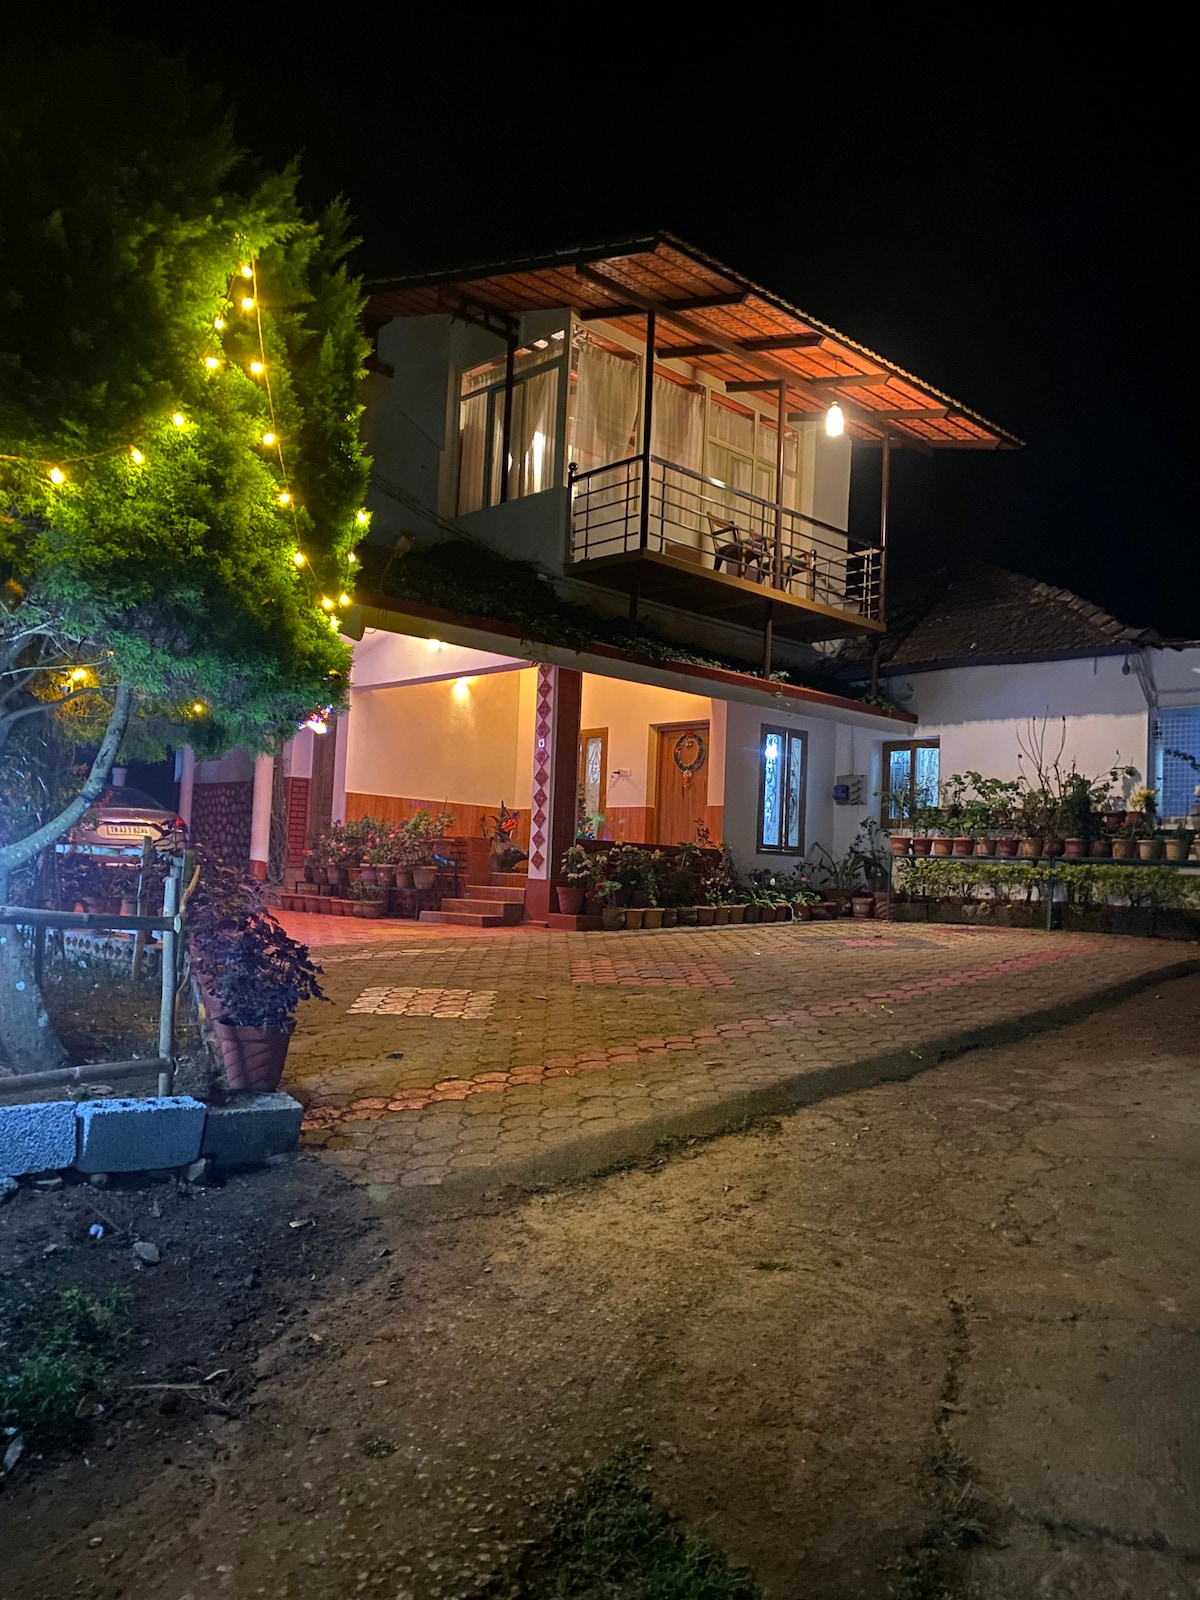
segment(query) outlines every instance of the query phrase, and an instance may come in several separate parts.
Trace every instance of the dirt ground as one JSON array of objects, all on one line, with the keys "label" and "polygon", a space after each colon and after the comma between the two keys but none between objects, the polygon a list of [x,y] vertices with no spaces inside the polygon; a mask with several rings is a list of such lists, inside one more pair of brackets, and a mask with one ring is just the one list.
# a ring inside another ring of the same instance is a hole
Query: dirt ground
[{"label": "dirt ground", "polygon": [[[290,1596],[316,1600],[427,1600],[524,1592],[521,1563],[565,1490],[631,1440],[645,1439],[654,1494],[772,1596],[796,1600],[1119,1600],[1200,1597],[1200,1371],[1195,1360],[1200,1314],[1200,978],[1186,978],[1019,1045],[964,1056],[907,1083],[883,1085],[569,1189],[492,1198],[448,1214],[446,1198],[351,1186],[309,1155],[202,1193],[174,1188],[22,1194],[0,1210],[0,1280],[130,1284],[139,1341],[105,1386],[106,1410],[79,1454],[21,1462],[0,1492],[2,1600],[182,1600]],[[163,1246],[160,1266],[136,1272],[128,1244],[138,1232]],[[119,1224],[116,1240],[86,1242],[93,1203]],[[132,1383],[197,1382],[219,1367],[230,1370],[199,1390],[132,1390]]]}]

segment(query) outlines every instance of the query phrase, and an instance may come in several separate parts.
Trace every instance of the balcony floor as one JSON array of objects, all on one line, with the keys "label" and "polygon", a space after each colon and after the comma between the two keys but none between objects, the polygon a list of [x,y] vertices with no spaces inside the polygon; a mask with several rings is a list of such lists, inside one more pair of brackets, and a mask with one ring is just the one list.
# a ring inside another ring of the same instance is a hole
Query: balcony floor
[{"label": "balcony floor", "polygon": [[714,570],[682,555],[638,549],[567,563],[565,574],[628,595],[637,576],[641,599],[658,601],[707,616],[759,630],[765,625],[767,601],[773,604],[773,625],[776,636],[810,642],[883,632],[884,625],[853,611],[843,610],[731,574]]}]

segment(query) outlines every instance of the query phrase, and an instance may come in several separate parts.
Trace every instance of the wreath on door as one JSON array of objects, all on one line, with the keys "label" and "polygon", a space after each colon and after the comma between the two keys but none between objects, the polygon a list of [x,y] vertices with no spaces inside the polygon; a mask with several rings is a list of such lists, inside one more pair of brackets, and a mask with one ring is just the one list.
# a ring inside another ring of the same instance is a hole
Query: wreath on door
[{"label": "wreath on door", "polygon": [[685,789],[690,788],[693,776],[703,765],[706,758],[706,749],[703,736],[694,730],[688,730],[680,735],[672,749],[674,763],[683,776],[683,785]]}]

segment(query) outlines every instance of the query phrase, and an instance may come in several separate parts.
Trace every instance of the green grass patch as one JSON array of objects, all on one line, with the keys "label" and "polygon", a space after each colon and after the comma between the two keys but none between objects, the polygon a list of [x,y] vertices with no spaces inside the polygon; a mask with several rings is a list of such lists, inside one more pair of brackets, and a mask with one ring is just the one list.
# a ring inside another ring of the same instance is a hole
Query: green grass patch
[{"label": "green grass patch", "polygon": [[645,1450],[629,1447],[585,1477],[576,1493],[563,1503],[549,1536],[531,1553],[521,1593],[529,1600],[760,1600],[760,1591],[749,1577],[730,1568],[719,1552],[687,1532],[672,1515],[657,1504],[638,1473]]},{"label": "green grass patch", "polygon": [[31,1442],[45,1445],[68,1442],[78,1434],[85,1410],[85,1400],[104,1370],[119,1356],[129,1339],[126,1317],[128,1293],[117,1287],[98,1297],[73,1286],[11,1305],[4,1315],[0,1353],[0,1427],[14,1427]]}]

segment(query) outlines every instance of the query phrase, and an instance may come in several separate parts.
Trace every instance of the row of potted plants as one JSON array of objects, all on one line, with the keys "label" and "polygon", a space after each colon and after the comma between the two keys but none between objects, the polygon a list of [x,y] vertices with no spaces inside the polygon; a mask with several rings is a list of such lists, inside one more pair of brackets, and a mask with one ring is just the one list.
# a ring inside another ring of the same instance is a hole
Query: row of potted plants
[{"label": "row of potted plants", "polygon": [[455,819],[449,810],[431,814],[422,807],[407,818],[396,821],[369,816],[334,825],[316,839],[305,857],[305,883],[315,885],[319,895],[324,886],[336,891],[346,886],[358,903],[370,904],[385,897],[366,892],[373,887],[431,888],[440,870],[438,844]]},{"label": "row of potted plants", "polygon": [[1136,788],[1127,801],[1121,798],[1120,787],[1141,780],[1135,768],[1117,765],[1099,779],[1053,765],[1039,772],[1040,781],[987,778],[974,771],[953,775],[940,787],[940,804],[915,803],[907,792],[885,794],[885,813],[891,820],[891,848],[896,855],[969,856],[1036,859],[1045,856],[1182,862],[1189,859],[1197,832],[1187,825],[1160,826],[1155,811],[1155,790],[1144,786]]}]

